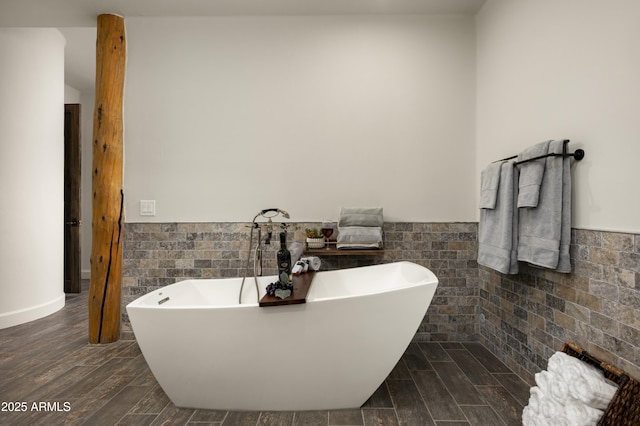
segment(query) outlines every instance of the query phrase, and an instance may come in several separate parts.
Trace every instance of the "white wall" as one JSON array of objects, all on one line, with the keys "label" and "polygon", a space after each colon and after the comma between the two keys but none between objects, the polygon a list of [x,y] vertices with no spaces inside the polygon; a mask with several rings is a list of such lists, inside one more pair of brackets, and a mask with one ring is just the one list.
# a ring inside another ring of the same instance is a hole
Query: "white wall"
[{"label": "white wall", "polygon": [[64,87],[64,100],[65,104],[76,104],[80,103],[80,99],[81,93],[80,91],[70,86],[66,85]]},{"label": "white wall", "polygon": [[63,274],[64,144],[64,37],[55,29],[10,29],[0,28],[0,162],[0,193],[2,197],[0,208],[0,329],[30,321],[51,314],[64,306]]},{"label": "white wall", "polygon": [[640,147],[640,45],[640,3],[636,0],[589,1],[579,0],[563,0],[509,1],[489,0],[477,16],[477,180],[481,171],[489,162],[514,154],[535,143],[549,139],[571,139],[570,148],[585,148],[586,158],[573,166],[574,212],[573,227],[585,229],[640,232],[640,198],[638,194]]},{"label": "white wall", "polygon": [[95,103],[95,95],[93,91],[83,91],[80,96],[81,112],[81,141],[82,149],[81,156],[82,160],[81,175],[81,225],[80,229],[81,247],[81,279],[90,279],[91,266],[90,261],[92,245],[92,167],[93,157],[92,150],[93,128],[93,118]]},{"label": "white wall", "polygon": [[[127,221],[249,221],[261,208],[278,207],[290,211],[293,221],[336,218],[340,206],[384,206],[386,220],[413,221],[471,221],[476,219],[474,175],[475,61],[474,21],[472,17],[379,16],[315,17],[126,18],[128,56],[125,98],[125,193]],[[157,201],[157,217],[139,217],[140,199]]]}]

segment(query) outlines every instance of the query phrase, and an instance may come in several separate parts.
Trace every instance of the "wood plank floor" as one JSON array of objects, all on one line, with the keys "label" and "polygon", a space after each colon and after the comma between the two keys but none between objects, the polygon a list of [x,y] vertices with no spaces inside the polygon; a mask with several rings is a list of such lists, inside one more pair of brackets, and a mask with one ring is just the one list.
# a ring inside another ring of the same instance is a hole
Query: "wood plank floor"
[{"label": "wood plank floor", "polygon": [[412,343],[398,364],[383,384],[360,409],[331,411],[295,412],[234,412],[178,408],[169,400],[152,375],[131,333],[125,333],[118,342],[108,345],[91,345],[87,343],[87,285],[85,281],[82,295],[69,295],[64,309],[43,319],[0,331],[0,425],[233,425],[265,426],[270,425],[432,425],[443,426],[478,425],[520,425],[522,408],[527,404],[529,386],[478,343]]}]

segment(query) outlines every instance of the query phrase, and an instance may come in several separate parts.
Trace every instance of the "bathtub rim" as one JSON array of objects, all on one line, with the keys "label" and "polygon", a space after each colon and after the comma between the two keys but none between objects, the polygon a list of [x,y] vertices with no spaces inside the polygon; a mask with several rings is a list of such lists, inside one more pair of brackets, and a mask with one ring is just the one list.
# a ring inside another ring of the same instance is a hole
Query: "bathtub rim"
[{"label": "bathtub rim", "polygon": [[[178,281],[144,294],[127,304],[124,308],[143,309],[161,309],[165,310],[186,309],[202,310],[211,309],[238,309],[254,307],[259,307],[258,301],[251,303],[217,305],[205,304],[190,304],[170,305],[146,303],[155,295],[160,296],[165,291],[181,286],[185,286],[195,283],[227,281],[238,281],[239,286],[243,277],[229,277],[227,278],[195,278]],[[426,271],[426,279],[415,281],[404,280],[402,286],[373,291],[366,291],[353,294],[346,294],[334,296],[307,299],[306,303],[312,303],[340,299],[344,299],[391,292],[403,289],[432,284],[439,286],[439,279],[429,268],[411,261],[397,261],[393,262],[372,265],[360,266],[315,272],[318,274],[332,274],[349,271],[355,271],[365,268],[390,268],[394,267],[398,269],[389,275],[398,272],[402,273],[402,268],[409,264],[411,268],[420,268]],[[277,275],[257,276],[261,298],[264,294],[264,288],[267,284],[276,280]],[[246,276],[245,285],[254,286],[253,276]]]}]

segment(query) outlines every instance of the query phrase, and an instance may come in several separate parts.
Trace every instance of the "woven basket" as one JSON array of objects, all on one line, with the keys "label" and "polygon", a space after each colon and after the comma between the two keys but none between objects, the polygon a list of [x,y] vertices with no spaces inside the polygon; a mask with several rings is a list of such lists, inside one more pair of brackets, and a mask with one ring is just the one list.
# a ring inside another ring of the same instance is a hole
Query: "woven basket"
[{"label": "woven basket", "polygon": [[596,358],[574,344],[566,342],[562,348],[562,352],[577,358],[603,371],[605,377],[619,385],[618,389],[598,423],[598,426],[636,426],[640,425],[640,383],[621,370],[607,363]]}]

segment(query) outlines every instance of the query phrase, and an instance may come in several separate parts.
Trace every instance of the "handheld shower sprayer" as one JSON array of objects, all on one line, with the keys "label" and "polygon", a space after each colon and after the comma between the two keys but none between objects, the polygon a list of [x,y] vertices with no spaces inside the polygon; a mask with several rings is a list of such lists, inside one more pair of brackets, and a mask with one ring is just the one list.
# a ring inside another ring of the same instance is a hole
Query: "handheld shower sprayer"
[{"label": "handheld shower sprayer", "polygon": [[289,219],[290,217],[289,213],[285,211],[278,209],[278,212],[286,218]]},{"label": "handheld shower sprayer", "polygon": [[[264,209],[259,212],[254,218],[253,220],[255,223],[255,219],[259,216],[261,216],[265,218],[272,218],[278,215],[279,214],[283,216],[285,218],[289,219],[290,217],[289,213],[278,208],[270,208],[268,209]],[[267,217],[267,213],[275,213],[275,214],[268,216]]]}]

